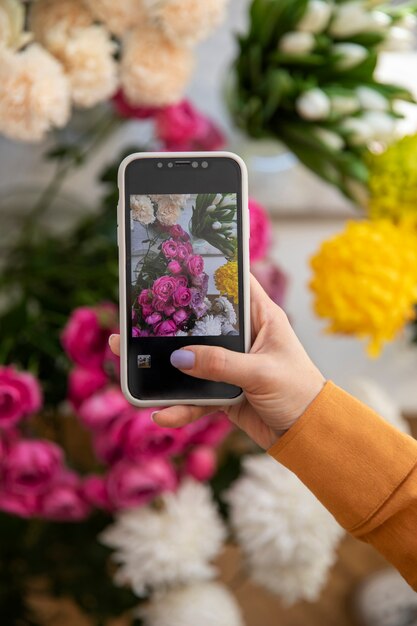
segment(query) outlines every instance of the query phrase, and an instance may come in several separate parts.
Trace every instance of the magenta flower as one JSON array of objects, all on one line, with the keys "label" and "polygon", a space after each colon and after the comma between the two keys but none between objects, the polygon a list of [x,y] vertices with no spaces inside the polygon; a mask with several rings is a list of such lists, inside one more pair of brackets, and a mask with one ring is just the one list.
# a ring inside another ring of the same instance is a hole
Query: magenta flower
[{"label": "magenta flower", "polygon": [[177,104],[165,107],[157,112],[155,117],[156,123],[156,132],[160,140],[164,142],[166,149],[177,151],[202,150],[216,150],[220,148],[224,145],[224,137],[220,130],[209,118],[202,114],[186,100]]},{"label": "magenta flower", "polygon": [[172,261],[168,263],[168,269],[171,273],[175,275],[180,273],[182,271],[182,267],[178,261],[176,260],[172,260]]},{"label": "magenta flower", "polygon": [[168,305],[167,306],[167,301],[161,298],[157,297],[153,300],[153,306],[155,311],[161,312],[165,312],[165,310]]},{"label": "magenta flower", "polygon": [[189,316],[189,313],[186,312],[185,309],[181,308],[176,311],[173,315],[173,319],[177,325],[181,325]]},{"label": "magenta flower", "polygon": [[181,261],[185,261],[189,258],[190,252],[188,246],[180,243],[177,248],[177,258],[181,260]]},{"label": "magenta flower", "polygon": [[170,317],[176,310],[176,308],[172,305],[168,305],[164,307],[164,311],[165,316]]},{"label": "magenta flower", "polygon": [[188,425],[185,428],[188,438],[188,443],[192,445],[218,446],[228,435],[233,429],[233,425],[224,412],[218,410],[218,412],[207,415]]},{"label": "magenta flower", "polygon": [[190,306],[195,315],[199,320],[207,311],[207,305],[205,302],[205,292],[192,286],[190,290],[191,294],[191,299]]},{"label": "magenta flower", "polygon": [[125,430],[129,420],[130,410],[120,415],[104,428],[94,433],[93,446],[97,457],[106,464],[113,464],[122,459],[124,455],[125,441]]},{"label": "magenta flower", "polygon": [[198,446],[191,450],[191,451],[187,457],[185,465],[185,474],[191,476],[199,481],[206,481],[211,479],[216,471],[217,463],[217,459],[216,454],[213,448],[209,446]]},{"label": "magenta flower", "polygon": [[84,479],[82,486],[82,489],[84,497],[89,504],[102,510],[110,511],[112,507],[108,496],[106,480],[103,476],[91,475]]},{"label": "magenta flower", "polygon": [[38,381],[30,374],[26,372],[19,372],[12,366],[4,367],[0,365],[0,429],[9,429],[15,426],[26,416],[39,410],[42,403],[42,393]]},{"label": "magenta flower", "polygon": [[166,258],[171,259],[171,258],[175,258],[177,254],[177,242],[172,239],[163,242],[161,247],[162,251]]},{"label": "magenta flower", "polygon": [[251,262],[256,261],[265,257],[271,245],[272,231],[271,221],[266,210],[258,203],[251,198],[249,201],[250,225],[250,258]]},{"label": "magenta flower", "polygon": [[175,239],[181,239],[185,241],[189,240],[190,238],[189,234],[178,224],[175,224],[169,228],[169,232],[171,236]]},{"label": "magenta flower", "polygon": [[151,290],[147,289],[143,289],[137,298],[138,304],[142,306],[149,305],[152,299],[152,294]]},{"label": "magenta flower", "polygon": [[154,312],[154,313],[146,318],[146,323],[149,325],[154,325],[161,321],[162,317],[160,313],[156,312]]},{"label": "magenta flower", "polygon": [[202,256],[193,254],[188,258],[187,263],[187,268],[189,273],[193,276],[198,276],[202,274],[204,270],[204,261]]},{"label": "magenta flower", "polygon": [[38,494],[43,492],[48,489],[57,476],[62,470],[63,454],[61,448],[52,442],[41,440],[24,440],[22,439],[14,443],[10,448],[3,466],[5,488],[11,493],[26,495],[27,494]]},{"label": "magenta flower", "polygon": [[150,458],[173,455],[179,453],[182,449],[184,441],[184,434],[182,429],[177,429],[163,428],[157,425],[151,420],[152,409],[136,410],[132,411],[124,432],[124,455],[133,461],[140,461],[145,458]]},{"label": "magenta flower", "polygon": [[276,265],[270,261],[260,261],[252,265],[251,268],[252,273],[274,302],[280,306],[283,306],[288,283],[288,279],[285,273]]},{"label": "magenta flower", "polygon": [[176,281],[177,287],[187,287],[188,285],[188,278],[184,275],[178,275],[180,276],[176,276]]},{"label": "magenta flower", "polygon": [[111,387],[101,392],[97,393],[83,403],[80,408],[78,413],[80,418],[87,427],[94,430],[103,428],[109,425],[114,419],[122,414],[130,405],[124,397],[119,388]]},{"label": "magenta flower", "polygon": [[205,297],[207,293],[208,287],[209,278],[207,273],[203,273],[197,276],[192,277],[192,283],[193,287],[197,287],[200,291],[203,296]]},{"label": "magenta flower", "polygon": [[116,308],[114,305],[106,304],[96,308],[84,307],[80,307],[74,310],[62,334],[62,344],[69,357],[78,365],[89,368],[91,367],[97,369],[101,367],[107,347],[108,338],[112,330],[116,325]]},{"label": "magenta flower", "polygon": [[155,335],[160,336],[174,336],[177,331],[177,326],[173,320],[169,319],[162,322],[155,326],[154,329]]},{"label": "magenta flower", "polygon": [[154,312],[154,306],[150,304],[144,304],[146,305],[142,305],[142,310],[141,308],[142,314],[142,316],[146,318]]},{"label": "magenta flower", "polygon": [[115,109],[119,116],[128,119],[147,119],[155,116],[158,110],[157,108],[153,107],[148,107],[131,105],[126,98],[123,91],[119,90],[112,98],[112,102]]},{"label": "magenta flower", "polygon": [[141,335],[141,330],[137,327],[133,327],[132,330],[132,337],[140,337]]},{"label": "magenta flower", "polygon": [[39,496],[29,491],[24,493],[15,493],[1,487],[0,492],[0,510],[12,515],[24,518],[29,518],[38,515],[40,512],[40,507]]},{"label": "magenta flower", "polygon": [[100,369],[89,369],[80,367],[76,367],[70,372],[68,382],[68,398],[73,407],[77,410],[84,401],[105,386],[108,381],[107,375]]},{"label": "magenta flower", "polygon": [[86,500],[83,493],[81,481],[77,475],[68,471],[63,474],[40,499],[40,515],[45,518],[56,521],[80,521],[86,518],[90,512],[90,505]]},{"label": "magenta flower", "polygon": [[177,485],[177,478],[173,467],[166,459],[158,458],[154,458],[141,463],[133,463],[124,460],[115,465],[111,470],[107,479],[107,488],[110,500],[114,507],[118,509],[124,509],[147,504],[160,494],[167,491],[174,491]]},{"label": "magenta flower", "polygon": [[184,307],[188,306],[191,301],[191,290],[186,287],[177,287],[177,288],[173,295],[173,304],[178,307]]},{"label": "magenta flower", "polygon": [[175,278],[170,276],[162,276],[155,280],[152,287],[153,294],[158,298],[166,303],[172,295],[176,288],[177,284]]}]

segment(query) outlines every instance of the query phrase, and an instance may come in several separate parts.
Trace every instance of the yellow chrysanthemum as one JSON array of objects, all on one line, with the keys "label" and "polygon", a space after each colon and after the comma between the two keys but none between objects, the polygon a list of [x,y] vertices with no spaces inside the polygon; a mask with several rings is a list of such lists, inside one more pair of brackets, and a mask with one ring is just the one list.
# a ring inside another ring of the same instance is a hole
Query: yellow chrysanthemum
[{"label": "yellow chrysanthemum", "polygon": [[238,266],[237,261],[231,260],[217,269],[214,276],[216,287],[221,294],[230,297],[237,305],[238,301]]},{"label": "yellow chrysanthemum", "polygon": [[387,219],[374,221],[348,222],[345,230],[322,244],[320,249],[310,261],[314,273],[310,286],[315,296],[314,309],[318,316],[329,319],[328,332],[351,334],[370,339],[368,350],[370,355],[375,356],[380,352],[383,342],[392,340],[409,320],[414,317],[414,305],[417,301],[417,237],[414,231],[402,224],[395,225]]},{"label": "yellow chrysanthemum", "polygon": [[404,218],[410,219],[417,225],[417,135],[405,137],[389,146],[385,151],[379,154],[369,154],[368,159],[368,165],[370,173],[369,180],[369,212],[371,217],[375,219],[382,218],[387,218],[397,221]]}]

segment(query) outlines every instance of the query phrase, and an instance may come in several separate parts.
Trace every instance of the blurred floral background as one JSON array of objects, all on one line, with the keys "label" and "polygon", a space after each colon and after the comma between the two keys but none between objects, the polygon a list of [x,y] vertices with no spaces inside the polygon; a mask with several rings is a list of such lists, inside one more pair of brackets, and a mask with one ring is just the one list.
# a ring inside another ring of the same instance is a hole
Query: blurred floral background
[{"label": "blurred floral background", "polygon": [[132,151],[233,149],[247,160],[250,176],[251,270],[276,302],[285,308],[305,346],[326,375],[357,394],[400,429],[411,431],[402,414],[416,414],[417,260],[417,132],[415,31],[417,4],[357,0],[159,0],[32,0],[0,0],[0,559],[0,612],[6,625],[89,624],[236,626],[258,624],[351,624],[343,605],[355,579],[382,564],[348,544],[340,527],[297,478],[265,456],[218,412],[177,431],[158,428],[150,419],[151,410],[131,408],[119,391],[119,362],[108,350],[108,336],[118,330],[116,214],[118,195],[116,176],[119,161]]}]

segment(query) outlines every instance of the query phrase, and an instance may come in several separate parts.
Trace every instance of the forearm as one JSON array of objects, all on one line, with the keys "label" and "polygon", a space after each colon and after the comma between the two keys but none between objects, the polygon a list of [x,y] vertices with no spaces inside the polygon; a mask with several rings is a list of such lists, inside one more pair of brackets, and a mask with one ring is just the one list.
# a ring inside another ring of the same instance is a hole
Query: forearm
[{"label": "forearm", "polygon": [[360,539],[370,543],[395,565],[412,586],[417,587],[417,477],[416,473],[417,453],[417,442],[389,425],[370,409],[329,381],[320,393],[293,427],[268,451],[270,455],[294,472],[330,511],[344,528]]}]

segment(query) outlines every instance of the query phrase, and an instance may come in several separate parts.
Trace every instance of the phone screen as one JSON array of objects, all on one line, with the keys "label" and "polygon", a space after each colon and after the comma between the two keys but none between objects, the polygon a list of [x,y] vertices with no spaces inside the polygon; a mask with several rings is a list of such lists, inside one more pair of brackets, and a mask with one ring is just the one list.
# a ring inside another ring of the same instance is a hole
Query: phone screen
[{"label": "phone screen", "polygon": [[227,156],[197,159],[140,159],[129,164],[126,171],[126,227],[128,316],[127,325],[129,335],[128,358],[128,374],[130,393],[139,399],[232,398],[240,393],[240,389],[230,385],[194,379],[181,373],[170,365],[169,358],[173,350],[192,344],[219,345],[239,351],[244,351],[244,323],[243,308],[241,175],[239,165]]}]

